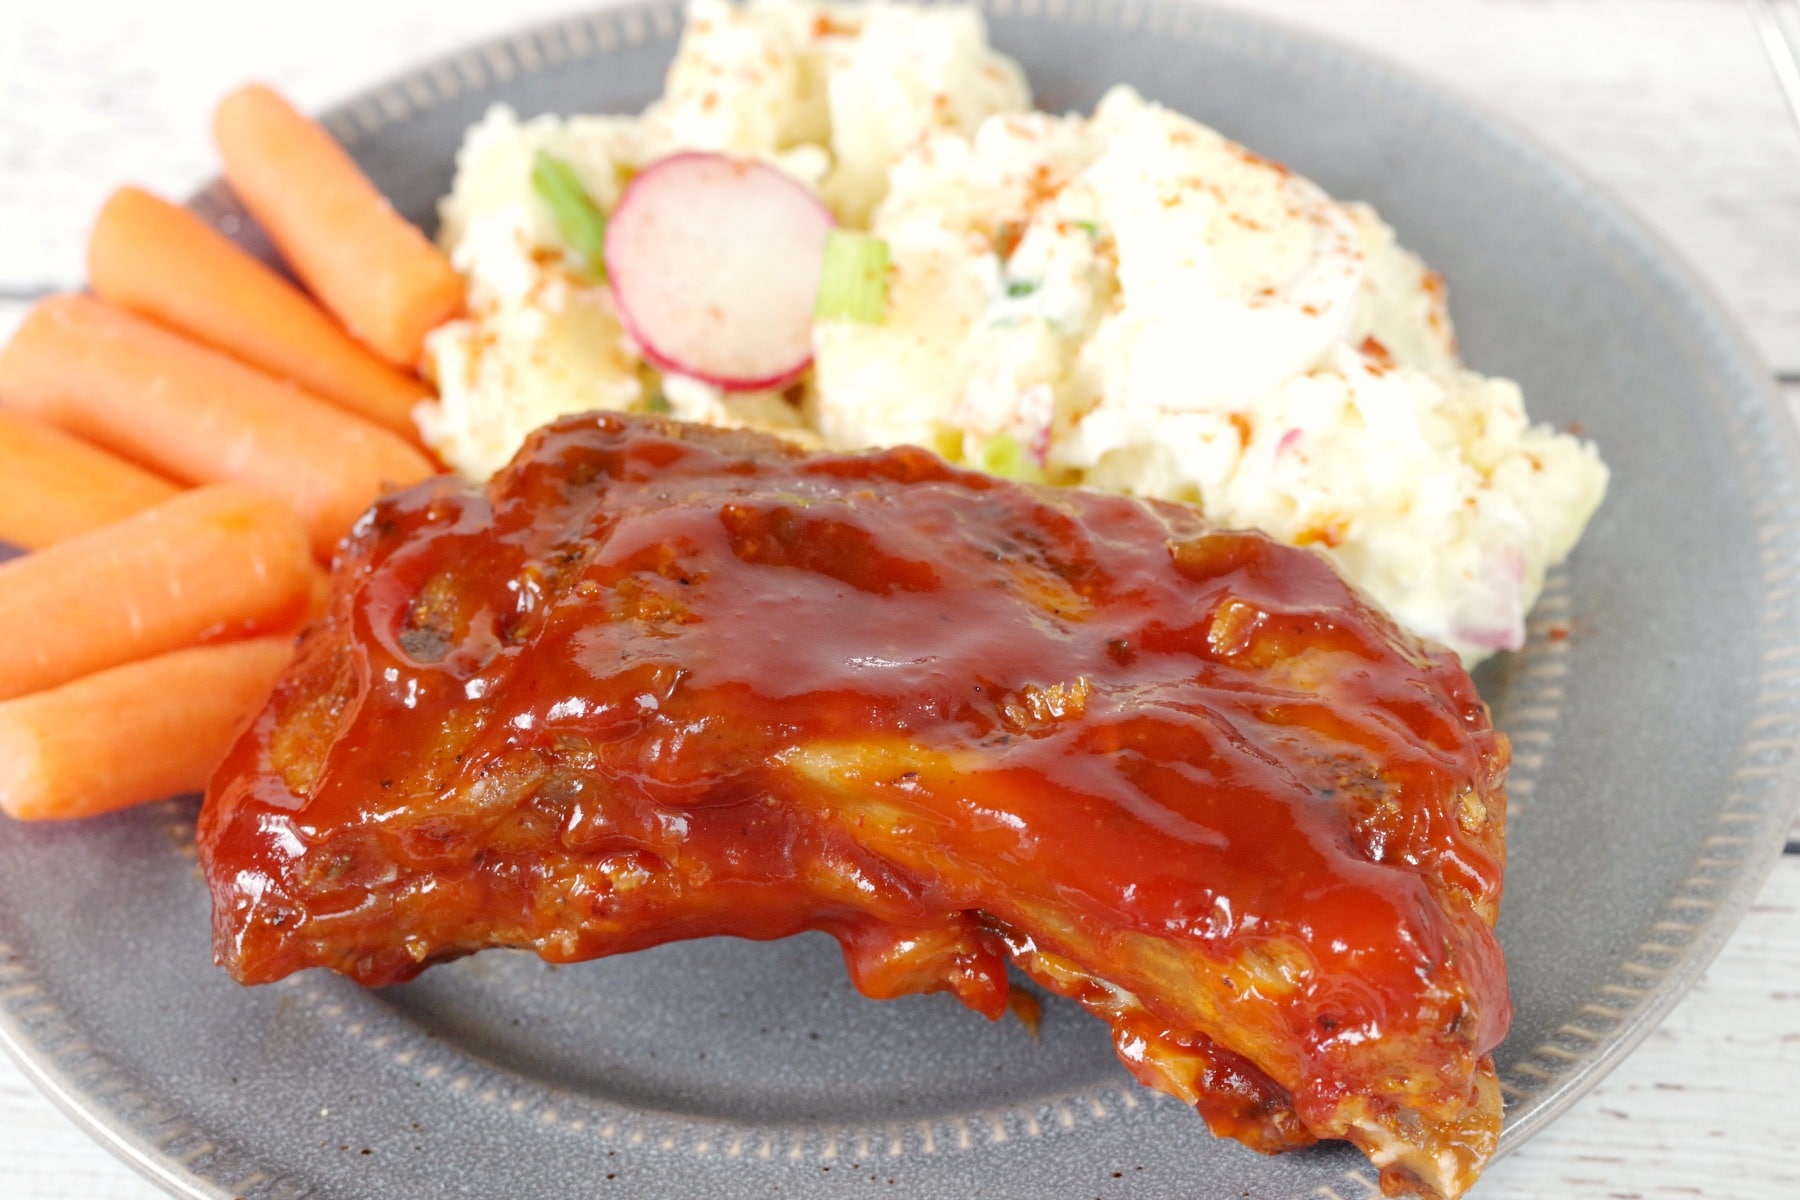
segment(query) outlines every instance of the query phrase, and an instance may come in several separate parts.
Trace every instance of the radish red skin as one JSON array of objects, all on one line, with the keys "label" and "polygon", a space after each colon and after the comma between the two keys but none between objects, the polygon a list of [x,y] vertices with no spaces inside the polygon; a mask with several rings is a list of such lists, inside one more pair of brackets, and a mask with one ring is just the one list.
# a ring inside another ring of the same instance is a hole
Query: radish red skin
[{"label": "radish red skin", "polygon": [[813,310],[825,242],[835,223],[830,211],[804,185],[765,163],[691,151],[658,161],[637,176],[622,195],[608,223],[605,247],[607,276],[622,322],[649,362],[664,370],[688,376],[729,391],[772,390],[794,381],[810,365]]}]

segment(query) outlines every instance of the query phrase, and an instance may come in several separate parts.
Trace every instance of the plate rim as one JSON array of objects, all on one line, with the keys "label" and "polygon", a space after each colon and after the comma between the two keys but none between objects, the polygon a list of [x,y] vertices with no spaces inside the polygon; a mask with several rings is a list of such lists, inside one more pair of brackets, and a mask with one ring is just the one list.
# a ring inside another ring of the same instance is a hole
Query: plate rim
[{"label": "plate rim", "polygon": [[[1207,41],[1221,27],[1234,27],[1238,39],[1274,40],[1289,54],[1330,61],[1336,71],[1374,89],[1425,97],[1439,114],[1476,127],[1546,175],[1566,181],[1576,206],[1601,219],[1703,324],[1705,337],[1745,379],[1726,407],[1738,425],[1727,434],[1744,464],[1756,466],[1766,503],[1758,508],[1752,534],[1767,547],[1759,583],[1764,596],[1800,572],[1800,437],[1767,363],[1711,285],[1672,243],[1607,187],[1503,111],[1384,55],[1285,19],[1210,0],[922,0],[931,5],[974,7],[986,17],[1063,20]],[[1516,1096],[1540,1099],[1525,1117],[1506,1122],[1496,1160],[1517,1148],[1571,1106],[1633,1051],[1689,992],[1742,921],[1778,860],[1800,803],[1800,688],[1789,692],[1760,679],[1744,705],[1780,717],[1766,736],[1740,741],[1733,752],[1740,792],[1723,796],[1695,830],[1727,825],[1746,833],[1744,853],[1727,862],[1702,855],[1650,920],[1704,911],[1704,919],[1658,944],[1676,958],[1666,966],[1623,957],[1608,978],[1654,976],[1655,983],[1600,1031],[1569,1035],[1601,1040],[1601,1048],[1565,1062],[1566,1046],[1552,1039],[1520,1056],[1535,1081],[1501,1081]],[[107,1150],[171,1195],[214,1200],[240,1195],[249,1176],[265,1186],[287,1182],[255,1169],[255,1150],[221,1144],[179,1117],[169,1118],[154,1090],[82,1046],[80,1033],[59,1010],[32,1009],[29,1029],[16,997],[38,995],[33,969],[0,940],[0,1045],[37,1089]],[[347,147],[462,94],[463,82],[472,90],[563,63],[600,60],[617,49],[678,35],[682,21],[680,0],[618,0],[470,41],[460,48],[406,66],[328,107],[318,117]],[[1764,603],[1754,633],[1764,660],[1800,654],[1799,599],[1784,608]],[[229,201],[223,182],[215,179],[188,200],[202,214]],[[175,1146],[204,1146],[207,1170],[197,1170]],[[1604,986],[1588,1006],[1603,1009]]]}]

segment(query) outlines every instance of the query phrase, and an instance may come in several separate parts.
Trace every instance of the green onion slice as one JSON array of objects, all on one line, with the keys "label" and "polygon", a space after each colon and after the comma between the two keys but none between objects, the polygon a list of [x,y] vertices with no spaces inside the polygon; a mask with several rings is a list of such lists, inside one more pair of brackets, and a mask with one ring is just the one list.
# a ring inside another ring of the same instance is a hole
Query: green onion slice
[{"label": "green onion slice", "polygon": [[883,239],[866,234],[833,229],[826,240],[814,316],[824,320],[842,320],[878,324],[884,319],[887,299],[888,245]]},{"label": "green onion slice", "polygon": [[1041,471],[1016,438],[1004,433],[990,439],[981,447],[975,464],[979,470],[994,476],[1025,482],[1040,482],[1044,479]]},{"label": "green onion slice", "polygon": [[550,211],[560,236],[598,280],[605,278],[604,253],[606,218],[567,161],[539,149],[534,157],[531,179],[533,190]]}]

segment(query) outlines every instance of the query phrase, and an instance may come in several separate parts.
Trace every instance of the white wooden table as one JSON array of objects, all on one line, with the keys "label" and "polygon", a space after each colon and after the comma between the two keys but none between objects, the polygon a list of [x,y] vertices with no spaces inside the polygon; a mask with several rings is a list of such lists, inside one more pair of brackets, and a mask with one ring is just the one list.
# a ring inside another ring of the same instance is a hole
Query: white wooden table
[{"label": "white wooden table", "polygon": [[[1241,0],[1239,6],[1339,35],[1510,114],[1617,192],[1695,263],[1755,339],[1800,411],[1800,133],[1786,114],[1743,7],[1731,0]],[[450,0],[314,0],[272,7],[235,0],[55,0],[0,6],[0,335],[12,328],[34,295],[79,283],[84,231],[107,189],[129,179],[178,196],[214,172],[206,132],[211,103],[232,83],[263,77],[311,108],[325,105],[413,60],[565,9],[582,0],[516,0],[506,5]],[[1489,1173],[1477,1196],[1785,1200],[1800,1197],[1800,852],[1784,856],[1748,918],[1699,986],[1637,1053],[1550,1129]],[[0,1057],[0,1195],[15,1200],[150,1200],[161,1193],[86,1138]]]}]

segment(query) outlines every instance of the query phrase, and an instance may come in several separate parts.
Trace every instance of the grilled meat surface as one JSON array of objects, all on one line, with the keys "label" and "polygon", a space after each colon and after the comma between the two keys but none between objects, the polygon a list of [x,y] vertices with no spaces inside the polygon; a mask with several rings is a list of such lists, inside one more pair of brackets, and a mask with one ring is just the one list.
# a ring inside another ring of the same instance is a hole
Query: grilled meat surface
[{"label": "grilled meat surface", "polygon": [[840,941],[854,985],[873,998],[945,989],[990,1018],[1005,1010],[1007,960],[1110,1023],[1119,1055],[1141,1080],[1195,1105],[1213,1130],[1267,1152],[1348,1137],[1381,1168],[1384,1187],[1456,1196],[1494,1151],[1502,1112],[1490,1057],[1511,1018],[1502,957],[1491,930],[1502,888],[1505,742],[1454,656],[1410,639],[1345,585],[1322,557],[1251,534],[1210,530],[1192,509],[1088,492],[1023,486],[952,468],[920,449],[817,456],[764,436],[619,415],[586,415],[547,426],[485,490],[443,477],[382,500],[361,522],[336,564],[334,599],[270,701],[215,776],[199,824],[220,962],[247,984],[319,965],[379,985],[488,946],[523,947],[568,962],[709,934],[763,939],[822,929]]}]

